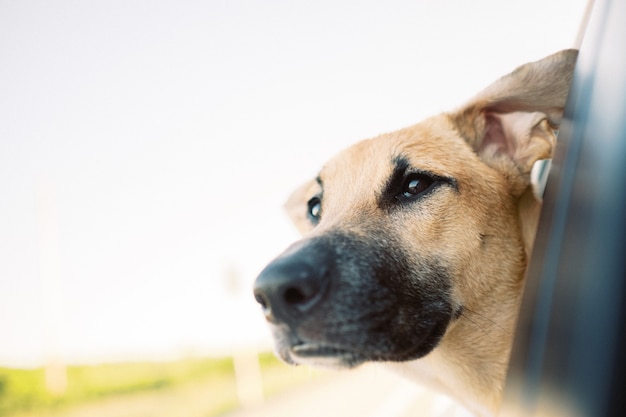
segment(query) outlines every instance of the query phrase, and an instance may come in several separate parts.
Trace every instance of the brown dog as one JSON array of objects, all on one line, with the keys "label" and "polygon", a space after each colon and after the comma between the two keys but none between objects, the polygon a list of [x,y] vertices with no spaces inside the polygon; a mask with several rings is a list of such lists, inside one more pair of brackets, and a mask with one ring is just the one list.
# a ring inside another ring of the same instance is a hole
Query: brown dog
[{"label": "brown dog", "polygon": [[574,69],[577,51],[567,50],[521,67],[489,86],[461,109],[429,118],[416,125],[355,144],[328,162],[316,178],[295,192],[286,206],[304,236],[264,269],[255,282],[254,293],[272,329],[278,354],[287,362],[350,368],[367,361],[389,361],[422,381],[455,397],[478,415],[493,415],[499,406],[527,264],[541,205],[533,193],[530,175],[534,162],[552,157],[555,138]]}]

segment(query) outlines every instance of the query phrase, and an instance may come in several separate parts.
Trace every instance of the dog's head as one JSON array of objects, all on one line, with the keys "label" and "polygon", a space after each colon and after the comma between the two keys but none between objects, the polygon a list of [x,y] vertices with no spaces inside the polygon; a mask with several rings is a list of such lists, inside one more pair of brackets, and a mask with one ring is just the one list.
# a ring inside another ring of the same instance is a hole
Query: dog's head
[{"label": "dog's head", "polygon": [[502,326],[499,315],[515,316],[527,259],[520,215],[520,202],[529,192],[531,167],[538,159],[550,159],[576,56],[575,51],[565,51],[526,65],[495,82],[458,111],[435,116],[408,128],[358,143],[337,155],[322,168],[318,177],[298,189],[287,202],[288,211],[304,236],[265,268],[257,279],[253,291],[271,326],[279,355],[287,362],[349,367],[368,361],[406,361],[422,357],[445,343],[477,355],[489,355],[492,348],[483,342],[486,325],[477,316]]}]

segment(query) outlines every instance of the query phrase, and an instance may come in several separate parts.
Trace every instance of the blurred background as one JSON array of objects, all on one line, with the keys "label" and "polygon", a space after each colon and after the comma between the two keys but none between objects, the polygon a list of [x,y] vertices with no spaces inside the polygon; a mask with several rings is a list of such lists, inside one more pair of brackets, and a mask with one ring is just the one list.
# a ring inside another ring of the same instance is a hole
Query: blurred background
[{"label": "blurred background", "polygon": [[[355,141],[410,125],[431,114],[456,107],[492,81],[523,63],[574,45],[587,0],[467,1],[458,0],[386,1],[123,0],[91,1],[0,0],[0,415],[97,415],[72,409],[130,397],[157,392],[179,398],[202,398],[197,411],[169,415],[216,415],[239,408],[256,407],[267,397],[301,381],[333,379],[314,371],[282,367],[271,355],[271,339],[250,290],[256,273],[298,236],[281,209],[291,190],[315,174],[327,158]],[[127,411],[125,416],[156,415],[156,411]]]}]

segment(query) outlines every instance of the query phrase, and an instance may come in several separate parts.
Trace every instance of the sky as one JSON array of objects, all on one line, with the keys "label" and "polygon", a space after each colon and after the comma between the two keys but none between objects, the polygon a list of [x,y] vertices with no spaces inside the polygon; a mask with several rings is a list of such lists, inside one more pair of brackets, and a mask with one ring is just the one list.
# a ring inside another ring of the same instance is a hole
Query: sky
[{"label": "sky", "polygon": [[329,156],[357,141],[410,125],[430,115],[457,107],[492,81],[521,64],[574,45],[587,0],[466,1],[458,0],[319,1],[237,0],[112,0],[92,1],[0,0],[0,366],[34,366],[55,358],[68,362],[156,358],[269,346],[269,334],[251,292],[252,281],[265,264],[299,237],[281,207],[293,189],[313,176]]}]

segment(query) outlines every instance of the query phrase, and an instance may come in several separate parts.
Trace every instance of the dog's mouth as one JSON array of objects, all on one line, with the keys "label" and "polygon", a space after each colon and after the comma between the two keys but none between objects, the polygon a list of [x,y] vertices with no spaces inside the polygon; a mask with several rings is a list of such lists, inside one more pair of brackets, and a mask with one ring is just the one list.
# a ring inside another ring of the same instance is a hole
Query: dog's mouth
[{"label": "dog's mouth", "polygon": [[297,345],[293,346],[291,350],[294,355],[304,358],[313,357],[339,356],[347,352],[344,350],[325,346],[312,343],[304,343]]},{"label": "dog's mouth", "polygon": [[277,344],[277,352],[282,359],[291,364],[301,364],[334,369],[355,367],[369,361],[386,362],[391,361],[396,362],[416,359],[426,355],[435,348],[445,333],[450,318],[436,321],[429,326],[424,326],[421,331],[407,337],[404,342],[394,341],[387,335],[381,334],[374,339],[360,343],[356,337],[350,342],[346,342],[344,334],[343,340],[333,340],[332,336],[327,335],[316,340],[302,338],[294,331],[288,328],[283,328],[275,333]]},{"label": "dog's mouth", "polygon": [[334,369],[339,368],[352,368],[368,360],[360,354],[356,352],[345,349],[314,343],[300,343],[291,347],[289,351],[289,356],[292,361],[298,364],[305,364]]}]

